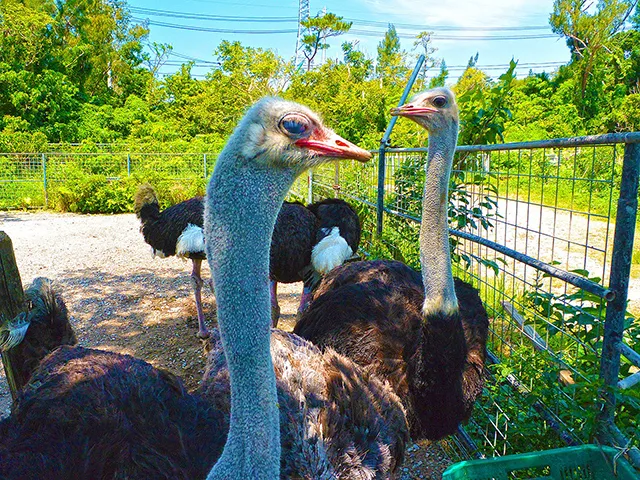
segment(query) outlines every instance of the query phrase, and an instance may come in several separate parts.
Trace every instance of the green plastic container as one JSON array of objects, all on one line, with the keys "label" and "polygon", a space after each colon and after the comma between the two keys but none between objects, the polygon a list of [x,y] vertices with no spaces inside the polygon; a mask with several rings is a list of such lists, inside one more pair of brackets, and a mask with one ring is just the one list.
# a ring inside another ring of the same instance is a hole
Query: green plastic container
[{"label": "green plastic container", "polygon": [[626,460],[621,456],[616,460],[614,469],[613,460],[617,452],[614,448],[594,445],[582,445],[584,446],[562,448],[537,452],[533,452],[457,463],[448,468],[443,475],[443,480],[513,480],[517,479],[540,480],[607,480],[611,479],[630,480],[640,479],[640,476]]}]

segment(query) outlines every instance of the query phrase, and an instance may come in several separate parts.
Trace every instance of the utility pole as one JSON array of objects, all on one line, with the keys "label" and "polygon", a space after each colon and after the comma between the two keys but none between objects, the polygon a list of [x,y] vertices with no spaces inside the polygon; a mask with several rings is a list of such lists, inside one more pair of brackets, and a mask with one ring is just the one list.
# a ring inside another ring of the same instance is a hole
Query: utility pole
[{"label": "utility pole", "polygon": [[299,0],[298,29],[294,61],[296,65],[300,65],[305,59],[304,52],[303,54],[304,47],[302,40],[304,36],[310,33],[308,28],[302,26],[302,22],[308,20],[310,16],[310,7],[309,0]]}]

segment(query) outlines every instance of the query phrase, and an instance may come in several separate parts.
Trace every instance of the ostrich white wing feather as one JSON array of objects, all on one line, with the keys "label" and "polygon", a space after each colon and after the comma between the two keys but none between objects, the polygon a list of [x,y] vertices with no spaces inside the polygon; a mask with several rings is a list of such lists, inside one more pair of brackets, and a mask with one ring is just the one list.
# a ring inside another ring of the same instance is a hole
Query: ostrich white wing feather
[{"label": "ostrich white wing feather", "polygon": [[184,257],[190,254],[204,252],[205,250],[205,242],[203,229],[197,225],[189,224],[182,233],[178,239],[176,246],[176,256],[180,257]]},{"label": "ostrich white wing feather", "polygon": [[342,264],[347,259],[352,256],[353,252],[345,239],[340,234],[339,227],[333,227],[330,234],[324,238],[313,247],[311,259],[314,269],[321,274],[325,274],[334,268]]}]

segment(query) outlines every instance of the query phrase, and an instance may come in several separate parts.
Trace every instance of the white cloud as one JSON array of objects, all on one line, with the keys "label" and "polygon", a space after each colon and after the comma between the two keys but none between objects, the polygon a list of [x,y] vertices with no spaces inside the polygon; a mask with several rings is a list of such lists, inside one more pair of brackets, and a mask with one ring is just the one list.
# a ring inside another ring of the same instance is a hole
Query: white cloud
[{"label": "white cloud", "polygon": [[437,1],[403,0],[361,0],[362,5],[375,13],[390,15],[389,22],[419,24],[424,23],[426,28],[441,25],[467,27],[492,26],[510,26],[531,25],[532,20],[538,25],[545,25],[553,6],[553,0],[441,0]]}]

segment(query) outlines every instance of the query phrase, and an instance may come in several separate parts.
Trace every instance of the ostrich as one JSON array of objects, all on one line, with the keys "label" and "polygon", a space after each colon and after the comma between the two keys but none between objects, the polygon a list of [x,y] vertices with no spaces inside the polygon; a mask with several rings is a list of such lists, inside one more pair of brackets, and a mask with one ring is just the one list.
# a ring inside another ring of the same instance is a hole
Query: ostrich
[{"label": "ostrich", "polygon": [[296,178],[306,169],[337,158],[367,161],[372,157],[370,153],[346,141],[324,126],[318,117],[305,107],[278,99],[261,100],[246,114],[220,155],[208,186],[205,213],[206,249],[218,302],[218,322],[230,376],[231,400],[231,418],[228,437],[222,455],[210,473],[209,480],[235,478],[275,478],[279,476],[280,440],[276,383],[270,351],[269,252],[276,219],[285,196]]},{"label": "ostrich", "polygon": [[[277,326],[280,310],[277,298],[277,283],[291,283],[303,281],[303,272],[310,272],[314,280],[306,279],[298,312],[303,311],[310,297],[311,288],[310,281],[317,283],[319,279],[318,271],[323,273],[340,264],[353,253],[343,246],[346,241],[338,234],[341,230],[353,252],[357,250],[360,234],[359,220],[354,210],[342,200],[329,199],[311,205],[307,208],[299,203],[285,202],[278,215],[273,236],[270,255],[271,263],[270,271],[273,325]],[[137,216],[141,221],[141,231],[145,240],[152,248],[153,255],[162,258],[174,255],[192,260],[191,282],[194,291],[198,321],[198,338],[206,338],[210,335],[205,323],[202,302],[202,289],[201,264],[206,257],[203,228],[204,197],[194,197],[161,211],[155,191],[151,185],[145,184],[139,187],[135,197],[134,208]],[[321,254],[317,254],[312,258],[313,247],[324,247]],[[328,234],[333,242],[322,241]],[[317,264],[319,271],[312,268]],[[322,232],[318,231],[318,223]]]},{"label": "ostrich", "polygon": [[309,302],[312,290],[319,282],[321,276],[350,258],[357,250],[359,244],[361,229],[358,216],[354,209],[344,200],[330,198],[311,204],[307,207],[298,202],[293,203],[285,202],[278,215],[276,222],[270,250],[270,271],[273,327],[277,326],[280,310],[277,298],[277,283],[291,283],[303,281],[304,285],[298,309],[299,315],[303,312]]},{"label": "ostrich", "polygon": [[139,187],[134,200],[134,208],[136,215],[141,220],[141,231],[145,240],[152,248],[153,255],[162,258],[175,255],[181,258],[188,258],[192,260],[191,282],[194,291],[198,321],[198,337],[203,339],[209,337],[209,332],[206,326],[202,304],[201,293],[203,282],[201,275],[201,264],[205,257],[203,226],[204,203],[202,197],[194,197],[160,211],[158,200],[152,185],[144,184]]},{"label": "ostrich", "polygon": [[401,398],[406,409],[412,436],[418,438],[439,439],[454,432],[461,421],[467,420],[484,384],[483,372],[489,319],[477,292],[471,285],[453,277],[449,250],[447,206],[449,178],[458,134],[458,111],[453,93],[443,87],[420,93],[409,103],[392,111],[393,115],[407,116],[429,130],[429,148],[424,191],[420,243],[421,274],[398,261],[369,261],[352,263],[338,268],[325,276],[316,291],[312,302],[293,331],[323,348],[330,347],[354,360],[390,383]]},{"label": "ostrich", "polygon": [[[311,287],[315,289],[322,276],[351,258],[356,254],[360,242],[361,230],[359,218],[353,207],[343,200],[335,198],[329,198],[309,205],[308,209],[319,218],[319,226],[316,237],[316,242],[311,255],[311,265],[313,269]],[[312,293],[309,289],[305,303],[305,309]]]},{"label": "ostrich", "polygon": [[[188,393],[179,378],[132,356],[74,346],[75,338],[62,298],[46,279],[36,279],[26,293],[33,306],[26,320],[10,325],[8,331],[15,349],[25,346],[19,363],[29,381],[13,406],[11,416],[0,422],[0,477],[30,480],[68,480],[80,478],[179,479],[204,478],[220,455],[228,427],[230,405],[229,374],[217,330],[213,329],[206,372],[198,392]],[[390,388],[335,352],[322,352],[310,343],[291,334],[273,330],[271,348],[276,372],[282,436],[281,478],[388,478],[401,463],[409,429],[400,402]]]},{"label": "ostrich", "polygon": [[[201,479],[217,460],[209,478],[264,478],[341,479],[390,478],[401,463],[409,429],[400,400],[388,386],[332,350],[323,351],[297,336],[275,330],[269,335],[268,255],[270,234],[281,202],[291,182],[306,166],[338,158],[369,159],[369,154],[335,135],[307,108],[277,99],[265,99],[250,109],[227,144],[209,185],[206,224],[208,252],[218,296],[221,336],[215,329],[209,341],[212,349],[201,388],[193,394],[187,393],[179,379],[131,356],[77,347],[60,346],[42,361],[18,399],[9,418],[0,423],[0,477],[32,479],[113,478]],[[241,182],[250,194],[242,195],[230,181]],[[267,342],[267,355],[262,355],[262,340]],[[275,417],[266,417],[264,410],[275,410]],[[264,387],[273,380],[273,394]],[[242,388],[253,387],[248,396]],[[62,328],[59,321],[50,328]]]},{"label": "ostrich", "polygon": [[[55,348],[61,345],[75,345],[77,342],[75,334],[68,320],[68,313],[63,299],[57,292],[54,284],[48,279],[39,277],[34,279],[32,283],[25,291],[25,299],[30,308],[26,313],[3,325],[0,331],[0,351],[13,350],[13,366],[19,373],[16,378],[28,381],[32,373],[43,358]],[[17,384],[18,389],[22,388],[25,384]],[[25,336],[28,330],[30,335]]]}]

